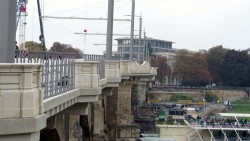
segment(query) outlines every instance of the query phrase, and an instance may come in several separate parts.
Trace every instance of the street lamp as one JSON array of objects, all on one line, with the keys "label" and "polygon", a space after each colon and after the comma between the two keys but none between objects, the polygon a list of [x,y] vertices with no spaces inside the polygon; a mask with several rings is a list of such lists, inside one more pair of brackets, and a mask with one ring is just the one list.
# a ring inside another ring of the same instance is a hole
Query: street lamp
[{"label": "street lamp", "polygon": [[206,104],[205,106],[206,99],[205,98],[206,90],[204,90],[204,97],[203,101],[204,107],[205,108]]},{"label": "street lamp", "polygon": [[204,109],[205,107],[205,99],[203,99]]}]

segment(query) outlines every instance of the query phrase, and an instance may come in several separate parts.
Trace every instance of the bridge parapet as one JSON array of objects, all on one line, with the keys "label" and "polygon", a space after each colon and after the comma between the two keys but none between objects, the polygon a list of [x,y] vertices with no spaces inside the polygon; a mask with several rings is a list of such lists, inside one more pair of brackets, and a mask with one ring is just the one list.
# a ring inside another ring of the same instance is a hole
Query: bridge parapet
[{"label": "bridge parapet", "polygon": [[0,64],[0,90],[1,88],[0,95],[0,124],[1,122],[0,131],[0,138],[1,140],[1,135],[5,135],[5,137],[10,136],[10,140],[18,140],[19,136],[23,136],[25,133],[28,137],[28,134],[32,134],[33,138],[39,139],[39,131],[46,126],[46,119],[43,113],[43,91],[40,84],[42,82],[40,81],[41,77],[40,77],[42,70],[42,64]]},{"label": "bridge parapet", "polygon": [[121,77],[125,79],[127,79],[131,76],[155,76],[157,73],[156,68],[152,67],[151,67],[150,63],[146,61],[142,64],[139,64],[135,61],[121,61]]},{"label": "bridge parapet", "polygon": [[41,70],[43,65],[41,64],[0,64],[0,90],[1,88],[0,95],[0,118],[20,118],[33,117],[42,113],[43,113],[43,108],[42,104],[43,90],[41,89],[40,80]]},{"label": "bridge parapet", "polygon": [[[77,102],[92,102],[90,101],[86,101],[86,97],[93,98],[94,98],[96,102],[98,98],[98,95],[102,94],[101,93],[101,88],[99,85],[99,79],[100,81],[99,72],[99,62],[94,61],[96,62],[85,61],[78,59],[80,60],[76,60],[75,65],[75,87],[80,90],[80,96],[78,99],[79,101]],[[84,96],[84,98],[82,97],[81,99],[81,96]]]},{"label": "bridge parapet", "polygon": [[120,82],[121,82],[120,67],[120,62],[118,61],[105,61],[105,79],[101,79],[100,81],[100,85],[102,88],[111,87],[118,87]]}]

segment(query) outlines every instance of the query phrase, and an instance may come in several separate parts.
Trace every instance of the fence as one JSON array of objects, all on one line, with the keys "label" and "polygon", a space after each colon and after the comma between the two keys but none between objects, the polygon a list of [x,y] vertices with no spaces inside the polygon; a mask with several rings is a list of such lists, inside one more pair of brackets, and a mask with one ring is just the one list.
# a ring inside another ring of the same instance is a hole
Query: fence
[{"label": "fence", "polygon": [[76,56],[75,54],[62,53],[54,52],[46,52],[16,51],[15,54],[15,63],[39,63],[44,64],[43,71],[42,69],[41,84],[42,88],[44,88],[44,99],[46,99],[66,92],[71,90],[75,88],[74,82],[75,80],[75,66],[74,64]]},{"label": "fence", "polygon": [[100,79],[104,79],[105,77],[105,59],[103,55],[98,55],[84,54],[83,57],[84,60],[87,61],[99,61],[100,62],[99,65],[99,71]]}]

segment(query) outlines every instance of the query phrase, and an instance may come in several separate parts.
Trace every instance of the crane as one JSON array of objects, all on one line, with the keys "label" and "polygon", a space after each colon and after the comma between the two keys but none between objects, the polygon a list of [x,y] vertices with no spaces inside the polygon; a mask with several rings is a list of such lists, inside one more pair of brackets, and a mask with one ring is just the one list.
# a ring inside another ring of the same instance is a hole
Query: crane
[{"label": "crane", "polygon": [[20,49],[24,49],[25,47],[25,33],[26,23],[27,25],[26,21],[27,11],[26,13],[26,8],[28,1],[29,0],[19,0],[17,4],[16,25],[16,31],[19,25],[19,45]]}]

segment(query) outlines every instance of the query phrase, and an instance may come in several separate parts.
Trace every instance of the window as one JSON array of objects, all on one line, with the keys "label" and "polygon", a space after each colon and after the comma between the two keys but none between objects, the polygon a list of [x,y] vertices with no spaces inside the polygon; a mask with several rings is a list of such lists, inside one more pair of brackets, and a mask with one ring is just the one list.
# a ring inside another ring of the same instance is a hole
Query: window
[{"label": "window", "polygon": [[126,52],[130,51],[129,50],[129,47],[125,47],[124,50]]},{"label": "window", "polygon": [[133,54],[133,58],[137,58],[137,54]]},{"label": "window", "polygon": [[135,45],[139,45],[139,40],[135,39],[133,44]]},{"label": "window", "polygon": [[123,40],[118,40],[118,45],[122,45],[123,44]]},{"label": "window", "polygon": [[122,52],[122,47],[118,47],[118,52]]},{"label": "window", "polygon": [[133,52],[138,52],[138,48],[137,47],[133,47]]}]

